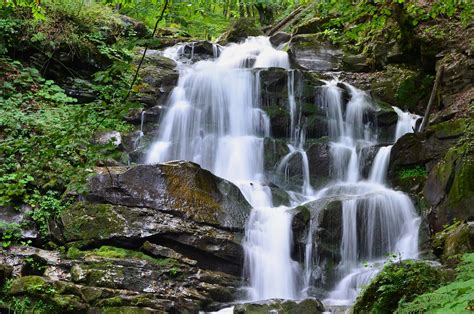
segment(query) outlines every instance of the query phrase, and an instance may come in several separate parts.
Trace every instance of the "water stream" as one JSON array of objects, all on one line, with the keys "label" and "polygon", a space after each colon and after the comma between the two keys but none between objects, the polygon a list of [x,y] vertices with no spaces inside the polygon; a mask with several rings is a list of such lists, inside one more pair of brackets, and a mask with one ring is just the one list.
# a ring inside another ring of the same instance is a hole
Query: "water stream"
[{"label": "water stream", "polygon": [[[173,91],[167,104],[168,110],[160,122],[158,137],[147,154],[146,163],[156,163],[179,159],[190,160],[237,185],[253,208],[247,223],[243,246],[245,251],[244,276],[248,279],[247,300],[263,300],[272,298],[293,299],[304,298],[317,279],[313,277],[318,263],[314,257],[318,252],[312,240],[318,229],[317,220],[318,209],[312,213],[313,218],[309,225],[304,257],[301,263],[291,258],[293,241],[292,226],[293,212],[292,207],[308,201],[331,199],[342,201],[342,232],[337,282],[327,294],[327,304],[351,304],[362,286],[377,272],[387,253],[399,253],[405,258],[417,258],[418,229],[419,219],[409,198],[405,194],[388,188],[385,179],[392,146],[380,147],[373,161],[368,178],[363,177],[361,168],[367,161],[361,153],[361,149],[378,145],[376,129],[363,118],[368,110],[377,110],[368,94],[350,85],[335,81],[327,81],[316,105],[326,110],[330,137],[331,167],[333,182],[318,191],[311,186],[310,168],[316,166],[309,163],[306,151],[306,129],[295,95],[295,71],[291,70],[287,53],[273,48],[267,37],[254,37],[242,43],[213,48],[214,59],[195,62],[183,58],[183,46],[170,47],[163,54],[178,61],[180,74],[177,87]],[[282,157],[275,170],[285,175],[290,160],[296,153],[301,156],[302,185],[295,190],[288,192],[292,206],[274,206],[269,183],[272,179],[264,170],[264,139],[271,135],[270,120],[260,103],[261,82],[260,68],[278,67],[288,70],[288,109],[289,115],[288,154]],[[413,130],[415,117],[396,108],[399,119],[394,140]],[[342,97],[344,90],[350,95],[348,103]],[[364,267],[361,261],[367,261],[370,267]]]}]

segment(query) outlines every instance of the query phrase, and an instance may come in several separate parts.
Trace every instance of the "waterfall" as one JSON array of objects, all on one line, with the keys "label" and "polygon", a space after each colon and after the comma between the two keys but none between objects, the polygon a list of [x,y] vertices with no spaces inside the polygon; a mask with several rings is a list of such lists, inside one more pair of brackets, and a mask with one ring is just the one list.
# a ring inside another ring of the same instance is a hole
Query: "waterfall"
[{"label": "waterfall", "polygon": [[[416,258],[418,254],[418,229],[420,220],[409,197],[401,192],[393,190],[385,186],[385,181],[392,145],[381,147],[374,159],[367,180],[362,179],[359,165],[364,163],[363,156],[359,153],[362,147],[377,146],[376,135],[364,117],[367,111],[375,108],[367,94],[348,84],[344,84],[350,95],[349,101],[344,105],[342,98],[342,91],[337,81],[327,82],[320,100],[323,106],[327,108],[331,141],[331,152],[333,172],[338,181],[318,192],[316,199],[332,198],[341,200],[342,206],[342,237],[340,247],[341,260],[337,268],[340,280],[326,300],[326,304],[351,304],[360,290],[377,272],[388,254],[397,253],[403,258]],[[411,131],[407,126],[413,123],[407,114],[398,112],[399,118],[395,138],[400,137],[402,133]],[[361,261],[367,261],[370,267],[364,267]]]},{"label": "waterfall", "polygon": [[[217,59],[210,61],[201,61],[191,65],[184,63],[179,64],[180,73],[178,85],[173,91],[168,104],[169,109],[162,120],[158,133],[158,137],[147,154],[146,163],[155,163],[178,159],[192,160],[217,175],[231,181],[238,186],[253,208],[246,226],[244,246],[245,254],[245,273],[250,280],[249,299],[256,300],[271,298],[294,299],[298,297],[297,284],[301,266],[290,258],[292,242],[291,226],[292,216],[287,207],[273,207],[270,188],[265,184],[265,175],[263,169],[263,138],[270,135],[270,124],[268,116],[260,107],[260,74],[251,68],[279,67],[289,69],[288,53],[274,49],[266,37],[250,38],[240,44],[233,44],[213,51]],[[173,47],[166,54],[179,60],[178,51]]]},{"label": "waterfall", "polygon": [[407,133],[413,133],[416,127],[417,120],[421,118],[422,117],[408,112],[404,112],[400,109],[399,108],[394,106],[393,109],[394,109],[398,116],[398,122],[396,128],[395,136],[394,141],[396,141],[402,136]]},{"label": "waterfall", "polygon": [[[302,115],[297,72],[291,69],[287,53],[274,48],[267,37],[252,37],[239,44],[230,44],[224,47],[213,45],[213,58],[193,63],[194,51],[191,47],[191,59],[183,58],[184,44],[166,49],[163,54],[177,61],[180,74],[178,83],[168,99],[167,110],[160,122],[157,137],[147,153],[146,162],[150,164],[180,159],[192,161],[237,185],[253,208],[245,227],[244,248],[244,276],[247,280],[248,300],[262,300],[271,298],[296,299],[311,295],[310,288],[325,277],[318,256],[318,245],[314,241],[318,232],[318,218],[328,200],[339,201],[342,207],[341,238],[339,245],[340,261],[335,267],[331,290],[327,295],[327,304],[351,304],[360,290],[377,272],[389,253],[397,253],[403,258],[416,258],[418,254],[418,232],[419,218],[409,197],[401,192],[390,189],[385,181],[390,155],[391,145],[380,147],[367,177],[362,173],[361,166],[367,164],[362,149],[379,146],[374,128],[367,119],[368,113],[377,109],[366,92],[336,80],[327,81],[315,104],[327,112],[332,182],[316,192],[311,185],[310,168],[319,166],[310,164],[305,148],[307,123]],[[287,190],[291,207],[273,205],[271,178],[264,170],[264,139],[270,136],[270,118],[261,106],[261,70],[270,67],[287,69],[288,108],[289,116],[288,153],[279,160],[275,170],[284,178],[294,157],[301,158],[301,184],[292,190]],[[293,236],[292,232],[293,208],[308,201],[321,201],[320,207],[312,210],[301,264],[292,259]],[[417,117],[394,108],[399,117],[394,140],[413,129]],[[369,267],[364,267],[363,261],[367,261]]]}]

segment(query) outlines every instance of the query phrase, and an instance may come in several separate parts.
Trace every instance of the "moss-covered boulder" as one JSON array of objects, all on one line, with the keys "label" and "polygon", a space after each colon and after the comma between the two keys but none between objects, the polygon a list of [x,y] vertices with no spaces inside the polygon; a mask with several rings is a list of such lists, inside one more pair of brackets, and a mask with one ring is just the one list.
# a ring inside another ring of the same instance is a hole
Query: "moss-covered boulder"
[{"label": "moss-covered boulder", "polygon": [[[474,209],[472,205],[474,202],[474,185],[471,180],[474,175],[474,155],[468,151],[466,146],[457,146],[451,148],[441,160],[433,167],[423,188],[423,192],[428,202],[433,208],[430,218],[432,228],[436,231],[440,231],[444,225],[450,223],[455,219],[461,220],[474,218]],[[441,133],[445,135],[448,133],[458,133],[454,127]]]},{"label": "moss-covered boulder", "polygon": [[237,43],[241,41],[250,36],[256,36],[263,35],[262,31],[257,25],[255,20],[250,18],[240,18],[235,20],[231,23],[226,31],[221,35],[217,41],[219,44],[224,45],[233,42]]},{"label": "moss-covered boulder", "polygon": [[323,30],[322,25],[328,22],[330,18],[327,18],[315,17],[303,22],[295,27],[293,33],[294,35],[307,34],[312,34],[317,33]]},{"label": "moss-covered boulder", "polygon": [[336,71],[342,69],[342,62],[343,52],[332,44],[324,40],[320,34],[302,34],[291,37],[289,55],[293,67],[314,71]]},{"label": "moss-covered boulder", "polygon": [[[164,103],[172,89],[176,86],[179,74],[176,69],[176,62],[163,56],[156,50],[148,50],[139,73],[141,78],[141,83],[137,87],[138,92],[132,99],[141,103],[148,107],[156,106]],[[135,59],[136,63],[141,59],[142,50],[138,50]]]},{"label": "moss-covered boulder", "polygon": [[243,229],[245,222],[250,210],[250,206],[238,188],[230,182],[215,176],[210,172],[191,162],[170,162],[165,164],[149,165],[140,165],[132,167],[120,167],[100,169],[98,174],[90,180],[88,193],[85,198],[92,203],[106,203],[134,207],[145,207],[164,212],[172,213],[193,221],[225,228]]},{"label": "moss-covered boulder", "polygon": [[408,260],[406,261],[394,262],[386,265],[362,292],[357,299],[353,309],[354,313],[392,313],[397,309],[400,301],[408,302],[414,299],[418,295],[435,290],[446,281],[447,275],[441,268],[432,266],[425,262],[421,261],[416,261]]},{"label": "moss-covered boulder", "polygon": [[460,225],[450,233],[446,237],[444,242],[443,259],[446,260],[450,258],[454,257],[459,254],[474,252],[474,222],[470,222],[468,223],[464,223]]},{"label": "moss-covered boulder", "polygon": [[315,299],[306,299],[301,301],[297,301],[283,300],[274,299],[256,303],[247,303],[236,305],[233,312],[235,314],[261,314],[272,313],[285,314],[308,313],[312,313],[316,314],[324,312],[324,306],[319,300]]},{"label": "moss-covered boulder", "polygon": [[419,104],[420,101],[429,95],[432,84],[432,78],[425,75],[417,69],[399,65],[388,65],[382,75],[371,81],[371,89],[375,97],[401,108],[411,112],[422,113],[424,109],[424,105]]}]

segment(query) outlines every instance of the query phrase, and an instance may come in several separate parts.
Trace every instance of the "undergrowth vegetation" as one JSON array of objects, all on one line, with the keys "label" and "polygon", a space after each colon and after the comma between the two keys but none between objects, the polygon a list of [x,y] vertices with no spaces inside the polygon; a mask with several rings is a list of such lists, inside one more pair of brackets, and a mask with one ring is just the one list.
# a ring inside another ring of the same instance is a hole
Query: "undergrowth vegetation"
[{"label": "undergrowth vegetation", "polygon": [[[36,225],[43,239],[47,240],[49,233],[49,222],[80,193],[84,192],[86,178],[93,173],[93,168],[99,160],[106,158],[120,158],[120,152],[113,144],[95,145],[92,140],[98,131],[113,130],[125,132],[131,129],[124,121],[123,116],[134,104],[125,100],[133,75],[135,67],[132,60],[136,37],[133,27],[129,27],[107,7],[76,2],[45,2],[44,16],[33,18],[35,11],[27,7],[8,7],[0,13],[0,97],[0,207],[8,207],[18,211],[26,206],[32,209],[27,213]],[[93,99],[85,103],[69,96],[61,85],[75,84],[87,80]],[[2,245],[7,247],[19,237],[18,226],[6,225],[1,227],[3,236]]]}]

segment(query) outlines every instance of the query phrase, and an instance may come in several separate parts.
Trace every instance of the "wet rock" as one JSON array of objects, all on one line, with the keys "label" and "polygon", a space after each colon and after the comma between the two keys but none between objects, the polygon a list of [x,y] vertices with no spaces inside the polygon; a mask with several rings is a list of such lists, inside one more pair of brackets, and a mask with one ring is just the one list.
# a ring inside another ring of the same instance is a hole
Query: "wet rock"
[{"label": "wet rock", "polygon": [[341,59],[343,55],[342,51],[327,42],[322,41],[319,35],[316,34],[306,35],[301,35],[293,36],[290,42],[290,49],[289,53],[291,61],[295,67],[301,67],[308,70],[315,71],[336,71],[341,69],[342,63]]},{"label": "wet rock", "polygon": [[474,210],[472,206],[474,190],[474,186],[470,178],[474,173],[474,157],[472,154],[464,155],[462,152],[462,147],[452,147],[446,154],[430,171],[423,189],[423,194],[431,207],[431,211],[429,215],[430,226],[433,230],[438,231],[442,230],[443,226],[451,222],[455,219],[461,220],[474,218]]},{"label": "wet rock", "polygon": [[[111,247],[102,247],[98,249],[75,253],[75,258],[71,259],[64,257],[48,260],[48,267],[54,271],[48,271],[42,276],[16,276],[7,295],[19,298],[25,296],[34,301],[40,300],[54,308],[53,312],[64,313],[83,313],[89,309],[101,312],[111,307],[124,308],[132,306],[138,309],[144,308],[160,312],[196,312],[211,303],[218,306],[220,302],[229,302],[240,283],[240,279],[231,275],[200,269],[194,266],[172,258],[154,258],[139,252]],[[0,265],[6,265],[9,274],[12,267],[20,267],[29,261],[29,256],[22,255],[36,250],[40,256],[57,256],[57,252],[41,250],[29,247],[25,248],[20,247],[0,252]],[[64,274],[59,277],[54,274]],[[69,251],[67,256],[72,256]]]},{"label": "wet rock", "polygon": [[135,151],[138,147],[140,143],[141,138],[143,137],[143,133],[140,131],[133,131],[123,136],[123,142],[122,144],[125,151],[130,152]]},{"label": "wet rock", "polygon": [[171,213],[175,213],[197,222],[228,228],[243,229],[250,209],[249,205],[240,191],[234,184],[215,176],[210,172],[191,162],[170,162],[165,164],[149,165],[140,165],[128,168],[103,169],[99,174],[91,179],[89,183],[89,192],[86,196],[87,200],[96,203],[107,203],[126,206],[145,207]]},{"label": "wet rock", "polygon": [[192,259],[198,260],[202,267],[231,273],[240,274],[243,258],[243,250],[240,243],[240,234],[222,230],[209,226],[201,225],[149,208],[128,207],[106,204],[83,204],[79,203],[62,213],[61,217],[63,225],[62,235],[55,236],[65,242],[82,241],[88,241],[94,243],[112,243],[139,248],[145,240],[152,239]]},{"label": "wet rock", "polygon": [[270,41],[274,46],[278,46],[282,44],[286,43],[291,39],[291,35],[287,33],[283,32],[278,32],[270,37]]},{"label": "wet rock", "polygon": [[[137,101],[148,107],[152,107],[164,103],[172,89],[176,86],[179,74],[176,70],[176,62],[161,55],[159,51],[155,50],[148,50],[139,74],[142,79],[143,84],[141,84],[138,93],[132,97],[132,100]],[[141,58],[141,54],[137,54],[137,61]]]},{"label": "wet rock", "polygon": [[239,304],[234,307],[234,314],[255,314],[276,313],[280,314],[301,313],[315,313],[315,314],[324,312],[324,306],[319,300],[315,299],[306,299],[301,301],[281,300],[275,299],[254,303],[249,303]]},{"label": "wet rock", "polygon": [[307,150],[308,161],[310,166],[310,176],[316,178],[328,178],[330,174],[331,159],[330,155],[329,138],[321,138],[318,142],[311,144]]},{"label": "wet rock", "polygon": [[292,73],[286,70],[277,68],[271,68],[259,71],[261,86],[261,103],[262,109],[266,112],[270,119],[271,129],[271,133],[273,137],[281,138],[290,136],[290,119],[288,89],[288,79],[294,78],[294,94],[297,105],[298,116],[301,111],[302,120],[301,123],[305,126],[306,132],[308,138],[315,138],[327,135],[327,130],[325,121],[326,115],[325,111],[318,107],[315,101],[316,97],[317,88],[323,85],[324,83],[318,74],[297,70]]},{"label": "wet rock", "polygon": [[264,140],[264,169],[267,171],[272,171],[276,169],[280,161],[289,151],[286,141],[284,139],[266,138]]},{"label": "wet rock", "polygon": [[469,253],[474,251],[474,221],[469,222],[461,224],[452,232],[447,236],[444,243],[443,258],[445,261],[459,254]]},{"label": "wet rock", "polygon": [[32,210],[30,206],[26,205],[22,205],[14,208],[10,206],[0,206],[0,234],[7,230],[15,232],[15,231],[21,235],[21,239],[25,240],[34,240],[39,238],[39,233],[34,223],[30,217]]},{"label": "wet rock", "polygon": [[185,257],[181,254],[167,247],[151,243],[152,242],[145,241],[145,242],[142,246],[142,250],[153,256],[157,257],[161,257],[170,258],[183,261],[185,263],[192,265],[196,265],[197,261],[189,259]]},{"label": "wet rock", "polygon": [[314,242],[318,244],[318,252],[320,260],[324,261],[323,264],[336,265],[340,260],[340,245],[342,238],[342,228],[343,224],[342,217],[342,201],[331,201],[320,210],[318,217],[318,229],[315,234]]},{"label": "wet rock", "polygon": [[231,23],[229,27],[217,40],[218,44],[224,45],[233,42],[237,43],[242,41],[246,38],[250,36],[256,36],[263,35],[262,31],[256,24],[256,20],[249,18],[239,18]]},{"label": "wet rock", "polygon": [[370,67],[365,56],[361,54],[357,55],[345,54],[342,59],[343,68],[345,71],[354,72],[364,72],[369,71]]},{"label": "wet rock", "polygon": [[307,34],[312,34],[320,32],[322,30],[321,27],[324,24],[328,22],[329,18],[314,17],[296,26],[293,33],[294,35]]},{"label": "wet rock", "polygon": [[113,144],[114,146],[118,146],[123,143],[122,142],[122,136],[120,132],[116,131],[104,131],[106,132],[101,132],[94,135],[93,143],[97,144],[102,145]]},{"label": "wet rock", "polygon": [[195,41],[193,42],[183,43],[180,48],[178,52],[181,60],[188,63],[190,62],[192,63],[200,61],[205,60],[211,59],[218,56],[219,50],[218,45],[216,48],[214,43],[207,41]]}]

